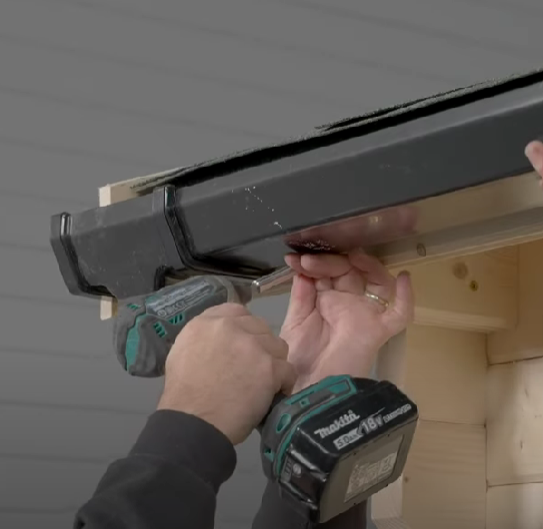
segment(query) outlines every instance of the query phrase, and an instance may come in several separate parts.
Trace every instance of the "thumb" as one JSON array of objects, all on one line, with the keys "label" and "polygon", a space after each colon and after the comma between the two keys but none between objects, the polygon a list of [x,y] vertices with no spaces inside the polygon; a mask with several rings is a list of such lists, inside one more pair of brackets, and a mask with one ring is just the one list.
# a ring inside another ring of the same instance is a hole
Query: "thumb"
[{"label": "thumb", "polygon": [[386,320],[387,325],[391,331],[397,333],[401,331],[414,320],[414,308],[415,302],[410,273],[406,272],[402,272],[397,276],[396,287],[396,295],[393,303],[389,310],[383,315]]},{"label": "thumb", "polygon": [[302,275],[298,275],[294,276],[292,285],[289,305],[283,326],[289,328],[295,327],[307,319],[315,308],[317,293],[313,280]]},{"label": "thumb", "polygon": [[543,177],[543,143],[539,141],[533,141],[528,144],[525,149],[525,154],[528,159],[533,166],[536,171]]}]

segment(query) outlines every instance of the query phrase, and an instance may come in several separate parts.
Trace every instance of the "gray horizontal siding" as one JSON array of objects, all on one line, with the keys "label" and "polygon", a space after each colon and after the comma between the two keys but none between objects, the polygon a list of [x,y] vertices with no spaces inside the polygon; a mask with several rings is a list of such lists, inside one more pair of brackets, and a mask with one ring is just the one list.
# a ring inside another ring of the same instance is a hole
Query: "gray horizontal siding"
[{"label": "gray horizontal siding", "polygon": [[[132,379],[123,373],[111,351],[111,324],[98,321],[97,303],[67,295],[48,243],[50,215],[64,210],[72,211],[95,205],[99,185],[198,161],[299,134],[316,125],[386,105],[539,65],[542,11],[539,0],[374,0],[362,3],[356,0],[187,0],[3,0],[0,9],[0,256],[0,526],[12,529],[70,527],[74,510],[90,495],[108,462],[126,452],[158,399],[162,381]],[[217,529],[247,528],[259,504],[264,482],[258,457],[258,437],[253,435],[239,451],[238,472],[218,496]],[[288,301],[284,296],[254,303],[251,307],[278,331]]]}]

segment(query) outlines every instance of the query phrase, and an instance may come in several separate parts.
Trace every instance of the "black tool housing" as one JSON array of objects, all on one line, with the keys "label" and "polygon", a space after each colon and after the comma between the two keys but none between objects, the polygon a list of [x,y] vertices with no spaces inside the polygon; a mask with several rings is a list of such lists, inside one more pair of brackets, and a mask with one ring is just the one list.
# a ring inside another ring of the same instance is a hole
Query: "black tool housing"
[{"label": "black tool housing", "polygon": [[[314,522],[322,523],[366,500],[375,493],[398,479],[403,471],[416,428],[418,417],[418,407],[392,383],[367,379],[353,379],[358,392],[323,412],[308,418],[297,427],[288,444],[280,475],[276,476],[283,499],[305,517]],[[329,427],[336,424],[337,429]]]}]

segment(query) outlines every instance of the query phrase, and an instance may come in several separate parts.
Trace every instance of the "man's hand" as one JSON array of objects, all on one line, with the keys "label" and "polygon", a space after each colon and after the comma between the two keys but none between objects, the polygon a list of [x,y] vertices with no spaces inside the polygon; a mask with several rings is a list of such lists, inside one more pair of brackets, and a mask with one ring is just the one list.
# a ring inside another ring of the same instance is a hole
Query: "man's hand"
[{"label": "man's hand", "polygon": [[367,377],[379,350],[389,339],[406,328],[413,318],[414,304],[410,276],[401,273],[396,280],[378,260],[359,251],[355,251],[346,256],[325,254],[317,255],[288,255],[286,261],[298,274],[294,279],[288,312],[280,334],[289,345],[289,360],[295,367],[299,377],[294,390],[298,391],[328,376],[336,374],[347,374],[358,377]]},{"label": "man's hand", "polygon": [[532,164],[534,168],[543,179],[543,142],[539,141],[533,141],[526,146],[525,153]]},{"label": "man's hand", "polygon": [[208,310],[188,324],[179,335],[166,360],[165,387],[157,409],[176,410],[195,415],[213,425],[227,436],[234,445],[243,442],[266,415],[275,394],[281,391],[289,395],[296,378],[294,368],[287,362],[288,344],[274,335],[264,320],[251,315],[242,305],[225,304]]}]

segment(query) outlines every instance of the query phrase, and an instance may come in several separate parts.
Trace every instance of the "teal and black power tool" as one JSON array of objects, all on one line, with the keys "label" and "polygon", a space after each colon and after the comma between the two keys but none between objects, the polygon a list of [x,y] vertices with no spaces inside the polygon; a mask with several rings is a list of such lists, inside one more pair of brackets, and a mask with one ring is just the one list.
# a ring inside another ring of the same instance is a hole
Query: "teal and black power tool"
[{"label": "teal and black power tool", "polygon": [[[393,384],[369,379],[357,379],[346,375],[329,377],[292,396],[277,395],[267,415],[258,429],[261,434],[261,457],[263,469],[267,477],[278,484],[282,498],[311,522],[322,523],[358,504],[397,479],[403,471],[418,419],[417,406]],[[248,303],[256,296],[288,279],[292,273],[286,270],[281,271],[252,282],[224,277],[201,276],[168,286],[150,295],[124,301],[119,308],[115,323],[115,347],[118,358],[126,371],[133,376],[154,377],[163,375],[167,356],[178,334],[189,321],[210,307],[227,302]]]}]

